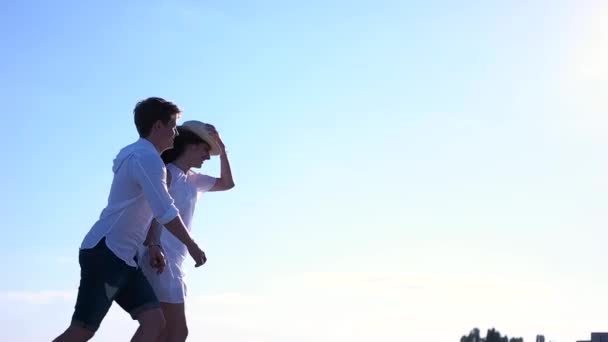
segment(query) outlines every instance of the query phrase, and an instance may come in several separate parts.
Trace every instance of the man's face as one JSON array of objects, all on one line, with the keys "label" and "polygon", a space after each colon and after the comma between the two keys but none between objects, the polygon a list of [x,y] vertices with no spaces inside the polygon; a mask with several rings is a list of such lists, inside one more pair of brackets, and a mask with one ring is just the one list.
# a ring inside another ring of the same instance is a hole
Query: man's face
[{"label": "man's face", "polygon": [[177,119],[175,114],[167,124],[162,123],[162,121],[159,121],[160,125],[159,124],[158,135],[159,139],[163,145],[162,147],[164,151],[165,150],[172,148],[174,143],[174,140],[177,135],[176,121]]}]

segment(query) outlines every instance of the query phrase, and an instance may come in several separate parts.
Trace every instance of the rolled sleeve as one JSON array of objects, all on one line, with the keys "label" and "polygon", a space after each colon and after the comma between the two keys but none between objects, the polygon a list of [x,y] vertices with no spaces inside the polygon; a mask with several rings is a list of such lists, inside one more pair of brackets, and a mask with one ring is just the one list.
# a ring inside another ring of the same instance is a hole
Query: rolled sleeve
[{"label": "rolled sleeve", "polygon": [[163,224],[167,223],[177,217],[179,213],[177,208],[175,207],[173,199],[168,192],[166,182],[166,169],[159,155],[155,155],[151,153],[147,153],[133,158],[132,170],[132,174],[142,188],[145,197],[148,202],[154,216],[159,223]]},{"label": "rolled sleeve", "polygon": [[206,192],[210,190],[216,183],[218,179],[210,176],[198,173],[194,173],[192,176],[192,179],[198,192]]},{"label": "rolled sleeve", "polygon": [[179,213],[177,208],[173,205],[172,206],[172,207],[167,210],[164,214],[159,217],[156,217],[156,219],[159,223],[164,225],[172,220],[176,217],[177,217]]}]

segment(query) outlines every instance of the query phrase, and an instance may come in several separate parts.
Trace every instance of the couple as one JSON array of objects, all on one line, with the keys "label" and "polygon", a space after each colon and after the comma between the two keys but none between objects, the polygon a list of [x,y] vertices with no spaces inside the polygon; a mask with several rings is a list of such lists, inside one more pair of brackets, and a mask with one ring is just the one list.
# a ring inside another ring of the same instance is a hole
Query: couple
[{"label": "couple", "polygon": [[[134,112],[135,125],[140,137],[136,142],[122,149],[114,160],[113,168],[114,176],[106,208],[102,211],[99,219],[86,235],[80,247],[79,258],[81,277],[75,308],[70,326],[53,342],[86,341],[91,340],[114,300],[140,324],[131,341],[184,341],[188,335],[183,302],[186,292],[181,265],[189,252],[197,268],[206,262],[205,254],[190,235],[190,225],[198,194],[203,192],[228,190],[234,186],[229,164],[222,140],[213,126],[197,121],[188,121],[178,127],[176,122],[181,114],[180,109],[173,103],[157,97],[152,97],[137,103]],[[219,155],[221,162],[221,178],[214,178],[194,172],[189,168],[198,168],[212,155]]]}]

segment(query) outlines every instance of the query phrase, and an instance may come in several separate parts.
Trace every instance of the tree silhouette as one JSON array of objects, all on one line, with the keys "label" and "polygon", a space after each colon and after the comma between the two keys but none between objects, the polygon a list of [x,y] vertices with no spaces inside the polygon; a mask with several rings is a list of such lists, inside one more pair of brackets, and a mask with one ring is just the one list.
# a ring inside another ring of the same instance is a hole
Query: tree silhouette
[{"label": "tree silhouette", "polygon": [[[460,338],[460,342],[524,342],[523,338],[519,337],[515,338],[508,338],[508,336],[501,336],[500,332],[493,328],[488,330],[484,339],[480,335],[480,331],[478,328],[474,328],[468,335],[465,335]],[[541,335],[537,335],[537,342],[544,342],[544,337]],[[539,340],[539,336],[541,336],[543,340]]]},{"label": "tree silhouette", "polygon": [[462,336],[460,342],[482,342],[482,340],[480,336],[480,332],[478,328],[474,328],[469,334],[468,336]]}]

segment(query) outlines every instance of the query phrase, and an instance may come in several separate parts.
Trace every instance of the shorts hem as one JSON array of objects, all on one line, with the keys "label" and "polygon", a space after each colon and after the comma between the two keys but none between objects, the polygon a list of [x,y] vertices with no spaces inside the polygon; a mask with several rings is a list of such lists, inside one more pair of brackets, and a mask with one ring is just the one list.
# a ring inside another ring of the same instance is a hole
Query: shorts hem
[{"label": "shorts hem", "polygon": [[158,302],[151,302],[142,305],[136,308],[130,312],[130,314],[133,320],[137,320],[137,316],[142,313],[149,310],[154,309],[160,308],[160,303]]},{"label": "shorts hem", "polygon": [[93,333],[94,333],[99,329],[99,325],[88,324],[82,321],[78,320],[72,320],[70,326],[73,326],[82,328],[88,330]]}]

